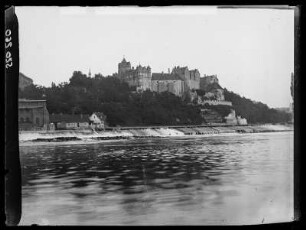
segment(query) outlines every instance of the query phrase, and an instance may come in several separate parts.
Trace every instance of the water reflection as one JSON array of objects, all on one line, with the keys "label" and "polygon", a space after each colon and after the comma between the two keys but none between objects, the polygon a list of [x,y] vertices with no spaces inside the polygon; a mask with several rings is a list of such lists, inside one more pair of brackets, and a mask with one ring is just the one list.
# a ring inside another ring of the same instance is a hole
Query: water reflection
[{"label": "water reflection", "polygon": [[[191,139],[172,139],[132,140],[114,143],[108,142],[101,142],[100,144],[21,147],[23,199],[23,215],[22,224],[85,224],[93,225],[98,224],[220,224],[225,220],[229,223],[237,223],[244,214],[246,219],[257,221],[262,217],[256,212],[266,206],[266,201],[270,196],[282,202],[283,215],[277,217],[290,218],[292,202],[289,198],[292,196],[292,159],[290,155],[293,149],[287,147],[292,139],[292,133],[281,134],[262,134],[244,135],[232,137],[211,137]],[[251,213],[247,213],[243,208],[255,210]],[[46,212],[40,213],[41,207],[45,208]],[[231,211],[238,207],[236,214]],[[274,196],[278,187],[278,197]],[[279,210],[280,203],[275,203]],[[268,215],[276,206],[269,210]],[[252,207],[246,208],[246,204]]]}]

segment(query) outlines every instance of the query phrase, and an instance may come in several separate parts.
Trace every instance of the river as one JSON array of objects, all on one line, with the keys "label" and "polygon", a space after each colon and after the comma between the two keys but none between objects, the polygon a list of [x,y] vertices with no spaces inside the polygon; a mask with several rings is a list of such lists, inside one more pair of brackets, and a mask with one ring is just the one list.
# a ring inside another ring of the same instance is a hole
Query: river
[{"label": "river", "polygon": [[21,146],[20,151],[22,174],[22,217],[20,225],[38,224],[43,225],[195,225],[254,224],[290,221],[293,217],[293,132],[281,132],[279,133],[260,133],[210,136],[157,138],[105,141],[98,141],[94,143],[52,143]]}]

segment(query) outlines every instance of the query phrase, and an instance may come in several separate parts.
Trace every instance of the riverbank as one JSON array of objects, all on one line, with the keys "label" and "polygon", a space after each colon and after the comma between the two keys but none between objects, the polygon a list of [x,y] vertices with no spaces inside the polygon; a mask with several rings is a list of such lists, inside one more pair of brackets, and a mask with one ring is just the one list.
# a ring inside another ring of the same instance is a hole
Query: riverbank
[{"label": "riverbank", "polygon": [[273,132],[293,131],[293,125],[276,125],[266,124],[264,125],[229,126],[213,125],[185,126],[175,126],[167,127],[161,126],[139,127],[125,127],[113,129],[107,129],[104,131],[82,130],[65,130],[43,131],[19,131],[19,142],[25,142],[29,141],[36,142],[61,142],[65,141],[92,140],[114,140],[119,139],[142,138],[167,137],[176,136],[176,137],[183,136],[193,136],[210,135],[242,133],[250,133]]}]

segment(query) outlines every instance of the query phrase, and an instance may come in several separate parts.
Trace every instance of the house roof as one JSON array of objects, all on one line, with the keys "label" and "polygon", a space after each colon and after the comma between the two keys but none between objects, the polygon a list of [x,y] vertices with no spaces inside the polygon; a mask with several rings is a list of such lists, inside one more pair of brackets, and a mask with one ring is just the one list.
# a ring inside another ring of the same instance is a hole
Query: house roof
[{"label": "house roof", "polygon": [[42,108],[46,107],[46,100],[32,100],[22,99],[18,99],[18,109],[29,109]]},{"label": "house roof", "polygon": [[174,74],[160,73],[152,73],[152,80],[181,80],[180,76],[178,74]]},{"label": "house roof", "polygon": [[105,115],[101,112],[96,112],[92,113],[97,115],[95,116],[97,116],[101,119],[103,120],[106,119],[106,115]]},{"label": "house roof", "polygon": [[54,114],[50,114],[49,116],[50,122],[54,123],[57,122],[89,122],[89,115],[87,114]]}]

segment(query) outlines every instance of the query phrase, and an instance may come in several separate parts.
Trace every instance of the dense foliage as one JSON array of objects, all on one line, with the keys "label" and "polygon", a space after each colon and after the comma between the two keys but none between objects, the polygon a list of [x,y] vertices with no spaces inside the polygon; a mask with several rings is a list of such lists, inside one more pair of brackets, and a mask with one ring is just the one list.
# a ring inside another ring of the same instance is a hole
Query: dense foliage
[{"label": "dense foliage", "polygon": [[291,119],[290,118],[291,115],[285,112],[274,109],[269,108],[267,105],[260,102],[255,102],[225,89],[224,90],[225,101],[231,101],[236,112],[236,115],[240,115],[244,118],[246,118],[249,123],[278,123],[287,122]]},{"label": "dense foliage", "polygon": [[204,108],[213,110],[217,112],[224,118],[225,117],[231,112],[231,109],[235,109],[231,106],[221,105],[207,105],[207,104],[203,106]]},{"label": "dense foliage", "polygon": [[42,87],[35,85],[30,86],[19,92],[19,98],[36,99],[46,99],[49,113],[57,113],[88,114],[98,111],[103,112],[107,117],[107,121],[109,125],[114,126],[118,125],[123,126],[150,125],[165,125],[188,124],[200,124],[204,121],[200,115],[199,108],[189,105],[184,101],[172,94],[166,92],[159,94],[148,91],[142,93],[137,93],[125,83],[114,77],[104,77],[98,74],[94,78],[90,78],[78,71],[77,70],[69,80],[69,83],[64,83],[57,85],[54,84],[50,87]]},{"label": "dense foliage", "polygon": [[[159,94],[150,91],[146,91],[142,93],[136,93],[134,89],[129,87],[127,83],[121,82],[117,77],[104,77],[98,74],[91,78],[79,71],[75,71],[69,81],[56,85],[52,83],[51,87],[44,87],[33,85],[26,87],[23,91],[19,91],[19,98],[36,99],[47,99],[47,108],[50,113],[89,114],[93,112],[103,112],[107,117],[108,124],[112,126],[163,125],[196,124],[202,124],[204,121],[200,114],[200,106],[190,105],[190,99],[187,94],[182,99],[170,93],[166,92]],[[275,123],[286,122],[290,120],[290,115],[284,112],[269,108],[267,105],[247,99],[225,89],[224,92],[225,100],[233,102],[233,106],[203,106],[217,111],[223,117],[229,114],[231,107],[235,110],[237,114],[247,119],[249,123]],[[204,95],[205,92],[198,90],[199,95]]]}]

